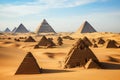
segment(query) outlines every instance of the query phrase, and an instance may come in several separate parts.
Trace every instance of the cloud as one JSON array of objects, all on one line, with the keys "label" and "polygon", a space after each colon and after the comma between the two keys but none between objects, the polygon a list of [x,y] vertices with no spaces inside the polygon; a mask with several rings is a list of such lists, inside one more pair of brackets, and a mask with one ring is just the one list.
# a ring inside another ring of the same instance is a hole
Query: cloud
[{"label": "cloud", "polygon": [[[17,4],[13,3],[14,4],[10,3],[12,4],[0,4],[0,16],[13,17],[17,17],[21,16],[34,14],[38,14],[46,10],[53,8],[66,8],[79,6],[91,3],[98,1],[99,0],[34,0],[34,2],[27,2],[20,4],[19,5],[17,1]],[[102,1],[104,0],[100,0]]]}]

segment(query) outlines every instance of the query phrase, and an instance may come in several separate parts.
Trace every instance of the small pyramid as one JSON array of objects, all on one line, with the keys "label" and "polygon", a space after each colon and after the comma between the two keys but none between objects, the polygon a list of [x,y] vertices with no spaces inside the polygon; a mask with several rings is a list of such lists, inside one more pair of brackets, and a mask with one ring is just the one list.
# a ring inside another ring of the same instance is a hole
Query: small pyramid
[{"label": "small pyramid", "polygon": [[102,68],[98,65],[100,64],[98,64],[91,59],[88,59],[90,60],[86,63],[85,68],[88,69],[100,69]]},{"label": "small pyramid", "polygon": [[25,27],[23,24],[20,24],[16,30],[15,29],[14,33],[28,33],[29,32]]},{"label": "small pyramid", "polygon": [[107,44],[106,48],[118,48],[117,44],[116,46],[116,41],[112,40],[109,40]]},{"label": "small pyramid", "polygon": [[98,44],[104,44],[105,42],[101,37],[98,42]]},{"label": "small pyramid", "polygon": [[63,45],[63,39],[60,37],[57,38],[57,43],[59,46]]},{"label": "small pyramid", "polygon": [[13,34],[17,28],[16,27],[12,30]]},{"label": "small pyramid", "polygon": [[86,46],[92,46],[92,44],[90,40],[85,36],[83,39],[84,42]]},{"label": "small pyramid", "polygon": [[45,36],[42,36],[42,37],[38,44],[40,46],[47,46],[47,42],[48,44],[49,42]]},{"label": "small pyramid", "polygon": [[34,49],[38,49],[39,47],[40,46],[36,45],[35,44]]},{"label": "small pyramid", "polygon": [[42,33],[56,33],[53,28],[49,25],[47,21],[44,19],[42,23],[41,22],[40,27],[39,25],[36,31],[37,34]]},{"label": "small pyramid", "polygon": [[30,36],[23,42],[37,42],[32,38],[34,37]]},{"label": "small pyramid", "polygon": [[15,74],[15,75],[18,74],[40,74],[41,73],[41,69],[40,69],[38,64],[37,63],[36,59],[34,57],[31,52],[28,52],[24,59],[17,70]]},{"label": "small pyramid", "polygon": [[51,43],[50,46],[56,46],[56,45],[52,40],[51,38],[48,38],[48,41]]},{"label": "small pyramid", "polygon": [[97,58],[88,46],[87,47],[82,39],[79,39],[76,43],[72,49],[71,47],[71,49],[67,55],[65,59],[64,66],[64,68],[80,67],[84,67],[86,63],[87,63],[89,59],[93,59],[94,61],[99,62]]},{"label": "small pyramid", "polygon": [[9,28],[6,28],[4,32],[11,32]]},{"label": "small pyramid", "polygon": [[52,40],[48,39],[44,36],[43,36],[37,45],[42,46],[46,46],[50,47],[55,46],[54,42]]},{"label": "small pyramid", "polygon": [[77,31],[76,33],[88,33],[97,32],[86,20],[80,27]]},{"label": "small pyramid", "polygon": [[98,45],[96,44],[93,45],[94,48],[98,48]]}]

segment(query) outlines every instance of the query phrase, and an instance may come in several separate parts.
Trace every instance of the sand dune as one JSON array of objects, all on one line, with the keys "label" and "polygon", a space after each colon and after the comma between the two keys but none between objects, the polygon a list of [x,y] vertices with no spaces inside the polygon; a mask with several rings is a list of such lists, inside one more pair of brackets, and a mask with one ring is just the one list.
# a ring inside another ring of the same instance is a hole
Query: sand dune
[{"label": "sand dune", "polygon": [[[63,45],[61,46],[57,46],[54,48],[46,48],[48,49],[43,48],[35,49],[33,48],[38,42],[41,38],[41,36],[35,37],[34,38],[37,42],[15,42],[13,38],[15,37],[16,36],[11,36],[12,38],[11,40],[6,40],[8,39],[2,40],[0,40],[0,79],[3,80],[44,80],[67,80],[65,79],[74,80],[120,80],[120,75],[119,77],[120,71],[120,48],[116,49],[117,48],[111,48],[109,49],[105,48],[106,44],[102,45],[98,45],[98,48],[89,47],[92,50],[99,60],[104,68],[105,69],[91,69],[77,68],[65,69],[61,68],[63,62],[65,57],[69,51],[78,39],[78,38],[82,38],[85,36],[87,36],[91,42],[93,38],[97,40],[99,37],[103,37],[103,40],[104,38],[106,42],[109,38],[110,39],[116,40],[120,45],[120,39],[119,34],[107,33],[101,33],[83,34],[73,34],[63,33],[62,32],[63,36],[68,36],[68,35],[74,38],[74,40],[64,39],[63,40]],[[28,51],[32,52],[37,61],[39,65],[39,66],[43,68],[43,73],[41,74],[23,75],[14,75],[17,69],[21,63],[25,56]],[[57,39],[58,35],[54,36],[53,35],[49,35],[46,37],[52,37],[54,42],[57,43]],[[17,35],[20,36],[21,34]]]}]

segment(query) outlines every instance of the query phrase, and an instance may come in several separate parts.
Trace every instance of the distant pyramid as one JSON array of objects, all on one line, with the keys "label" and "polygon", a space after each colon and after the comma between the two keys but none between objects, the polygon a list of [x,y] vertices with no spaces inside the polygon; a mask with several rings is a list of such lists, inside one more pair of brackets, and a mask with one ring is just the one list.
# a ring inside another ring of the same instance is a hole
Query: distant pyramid
[{"label": "distant pyramid", "polygon": [[46,46],[50,47],[55,46],[55,44],[50,38],[48,39],[44,36],[43,36],[37,45],[40,46]]},{"label": "distant pyramid", "polygon": [[28,33],[29,32],[25,27],[23,24],[20,24],[16,30],[15,29],[14,33]]},{"label": "distant pyramid", "polygon": [[13,34],[17,28],[16,27],[12,30]]},{"label": "distant pyramid", "polygon": [[88,59],[90,60],[86,63],[85,68],[87,69],[91,69],[96,68],[97,69],[101,69],[101,68],[98,63],[97,63],[91,59]]},{"label": "distant pyramid", "polygon": [[80,27],[77,31],[76,33],[89,33],[96,32],[96,31],[86,20]]},{"label": "distant pyramid", "polygon": [[34,37],[30,36],[23,42],[37,42],[32,38]]},{"label": "distant pyramid", "polygon": [[118,46],[116,44],[118,43],[114,40],[109,40],[107,44],[106,48],[118,48]]},{"label": "distant pyramid", "polygon": [[93,61],[99,62],[97,58],[88,46],[86,46],[84,41],[81,39],[79,39],[76,43],[72,49],[71,47],[71,49],[67,55],[65,59],[64,66],[64,68],[68,68],[79,67],[85,67],[85,65],[89,60],[90,59],[95,60]]},{"label": "distant pyramid", "polygon": [[95,48],[98,48],[98,45],[97,44],[93,44],[94,49]]},{"label": "distant pyramid", "polygon": [[36,31],[37,34],[42,33],[56,33],[53,28],[49,25],[47,21],[44,19],[40,26],[39,25]]},{"label": "distant pyramid", "polygon": [[6,28],[4,32],[11,32],[9,28]]},{"label": "distant pyramid", "polygon": [[25,57],[21,64],[17,70],[15,74],[37,74],[41,73],[41,69],[40,69],[38,64],[37,63],[36,59],[34,57],[31,52],[28,52],[28,53]]},{"label": "distant pyramid", "polygon": [[106,41],[101,38],[99,38],[98,44],[104,44],[105,42]]},{"label": "distant pyramid", "polygon": [[34,49],[38,49],[39,47],[39,45],[35,45],[34,48]]}]

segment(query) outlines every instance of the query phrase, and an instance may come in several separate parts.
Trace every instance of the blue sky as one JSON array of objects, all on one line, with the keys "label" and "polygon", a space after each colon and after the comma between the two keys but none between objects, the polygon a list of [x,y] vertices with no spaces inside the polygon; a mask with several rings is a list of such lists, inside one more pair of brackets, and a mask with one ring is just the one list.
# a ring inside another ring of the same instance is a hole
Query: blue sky
[{"label": "blue sky", "polygon": [[120,32],[120,4],[119,6],[120,0],[0,0],[0,30],[4,30],[7,26],[8,27],[12,30],[14,27],[18,27],[19,24],[22,23],[26,26],[26,28],[32,31],[35,31],[38,25],[40,25],[40,24],[44,18],[45,18],[52,27],[58,32],[73,32],[77,30],[84,21],[88,21],[97,31],[102,32]]}]

